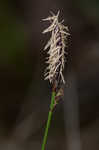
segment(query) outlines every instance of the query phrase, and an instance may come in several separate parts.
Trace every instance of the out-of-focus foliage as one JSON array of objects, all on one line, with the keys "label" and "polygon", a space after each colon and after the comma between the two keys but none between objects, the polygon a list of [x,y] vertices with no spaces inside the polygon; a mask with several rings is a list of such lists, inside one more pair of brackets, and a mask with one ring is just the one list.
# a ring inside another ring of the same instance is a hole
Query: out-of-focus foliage
[{"label": "out-of-focus foliage", "polygon": [[14,63],[16,59],[22,59],[24,56],[26,52],[25,49],[26,45],[27,47],[26,40],[27,42],[26,38],[27,40],[27,34],[24,29],[24,25],[23,24],[18,22],[16,17],[15,14],[11,13],[14,11],[9,10],[9,6],[8,8],[7,4],[5,5],[1,3],[0,6],[0,65],[3,64],[5,64]]},{"label": "out-of-focus foliage", "polygon": [[81,9],[79,10],[83,13],[82,14],[88,18],[90,19],[88,20],[95,21],[97,23],[99,23],[99,0],[76,0],[78,1],[73,1],[74,5],[77,5],[75,6]]}]

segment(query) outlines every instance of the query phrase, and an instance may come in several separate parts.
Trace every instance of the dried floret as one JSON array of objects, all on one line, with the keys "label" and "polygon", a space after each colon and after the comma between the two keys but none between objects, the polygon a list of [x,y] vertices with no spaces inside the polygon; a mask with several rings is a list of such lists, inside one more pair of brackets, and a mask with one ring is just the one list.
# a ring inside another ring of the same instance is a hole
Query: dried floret
[{"label": "dried floret", "polygon": [[49,57],[48,58],[47,62],[45,62],[49,65],[48,66],[46,69],[45,78],[45,80],[49,80],[51,84],[52,83],[53,83],[57,81],[57,83],[65,83],[64,76],[63,77],[63,72],[65,60],[66,59],[65,55],[69,53],[65,52],[65,47],[67,47],[67,38],[69,34],[69,32],[68,27],[63,25],[63,21],[59,22],[59,18],[58,20],[59,14],[59,10],[56,16],[55,14],[51,12],[52,16],[49,17],[45,19],[42,20],[45,21],[50,21],[51,25],[46,29],[42,32],[44,33],[51,32],[51,37],[47,44],[46,45],[44,49],[45,50],[49,49],[47,53]]}]

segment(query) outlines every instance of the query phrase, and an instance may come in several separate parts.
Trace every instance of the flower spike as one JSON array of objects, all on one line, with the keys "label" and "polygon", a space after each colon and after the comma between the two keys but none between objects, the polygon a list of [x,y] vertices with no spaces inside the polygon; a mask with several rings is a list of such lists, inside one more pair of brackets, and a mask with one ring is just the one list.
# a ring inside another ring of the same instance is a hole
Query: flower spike
[{"label": "flower spike", "polygon": [[59,20],[59,16],[60,12],[59,10],[56,16],[52,11],[51,14],[53,16],[49,16],[48,18],[42,20],[45,21],[50,21],[51,25],[46,29],[43,32],[44,34],[48,32],[51,32],[51,37],[47,44],[46,45],[44,49],[45,50],[49,49],[47,53],[49,56],[47,62],[48,66],[46,70],[46,72],[44,76],[45,76],[45,80],[49,80],[51,84],[52,83],[57,82],[58,84],[63,83],[65,83],[64,76],[63,77],[63,72],[65,60],[66,59],[65,55],[69,53],[65,52],[65,47],[67,47],[67,38],[69,34],[70,36],[69,32],[68,27],[63,25],[64,20],[63,19],[60,23]]}]

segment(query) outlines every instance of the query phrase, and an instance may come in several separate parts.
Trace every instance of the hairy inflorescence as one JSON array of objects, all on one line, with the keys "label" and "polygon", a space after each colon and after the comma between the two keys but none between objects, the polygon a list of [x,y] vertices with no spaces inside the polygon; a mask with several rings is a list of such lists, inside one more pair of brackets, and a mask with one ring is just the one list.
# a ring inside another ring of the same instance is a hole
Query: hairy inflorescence
[{"label": "hairy inflorescence", "polygon": [[59,83],[65,83],[64,77],[63,74],[64,66],[66,59],[66,55],[69,53],[65,51],[65,47],[67,47],[67,38],[69,34],[69,32],[68,27],[63,25],[63,21],[59,22],[59,10],[56,16],[54,13],[51,13],[52,15],[45,19],[42,20],[45,21],[50,21],[51,25],[46,29],[42,32],[44,33],[51,32],[51,37],[47,44],[46,45],[44,49],[45,50],[47,50],[49,47],[48,53],[47,51],[48,56],[48,60],[46,62],[48,65],[46,69],[45,76],[45,80],[49,80],[51,84],[52,83],[56,82]]}]

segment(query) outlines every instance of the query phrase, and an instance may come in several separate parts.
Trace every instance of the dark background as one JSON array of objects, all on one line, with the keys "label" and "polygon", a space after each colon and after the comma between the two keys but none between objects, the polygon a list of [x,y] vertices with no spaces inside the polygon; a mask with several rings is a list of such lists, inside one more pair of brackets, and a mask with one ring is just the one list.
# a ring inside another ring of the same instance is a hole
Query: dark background
[{"label": "dark background", "polygon": [[65,20],[64,24],[68,26],[71,34],[68,39],[68,61],[65,66],[65,72],[64,72],[66,83],[64,87],[64,101],[61,101],[54,110],[52,122],[48,137],[47,150],[99,150],[99,1],[97,0],[27,0],[1,0],[0,3],[0,149],[5,150],[40,150],[44,132],[45,122],[46,122],[49,108],[51,93],[51,87],[48,81],[43,80],[43,73],[46,66],[45,61],[46,54],[43,50],[44,46],[49,38],[49,35],[43,35],[42,31],[49,25],[41,21],[48,16],[50,11],[56,13],[60,9],[60,18]]}]

